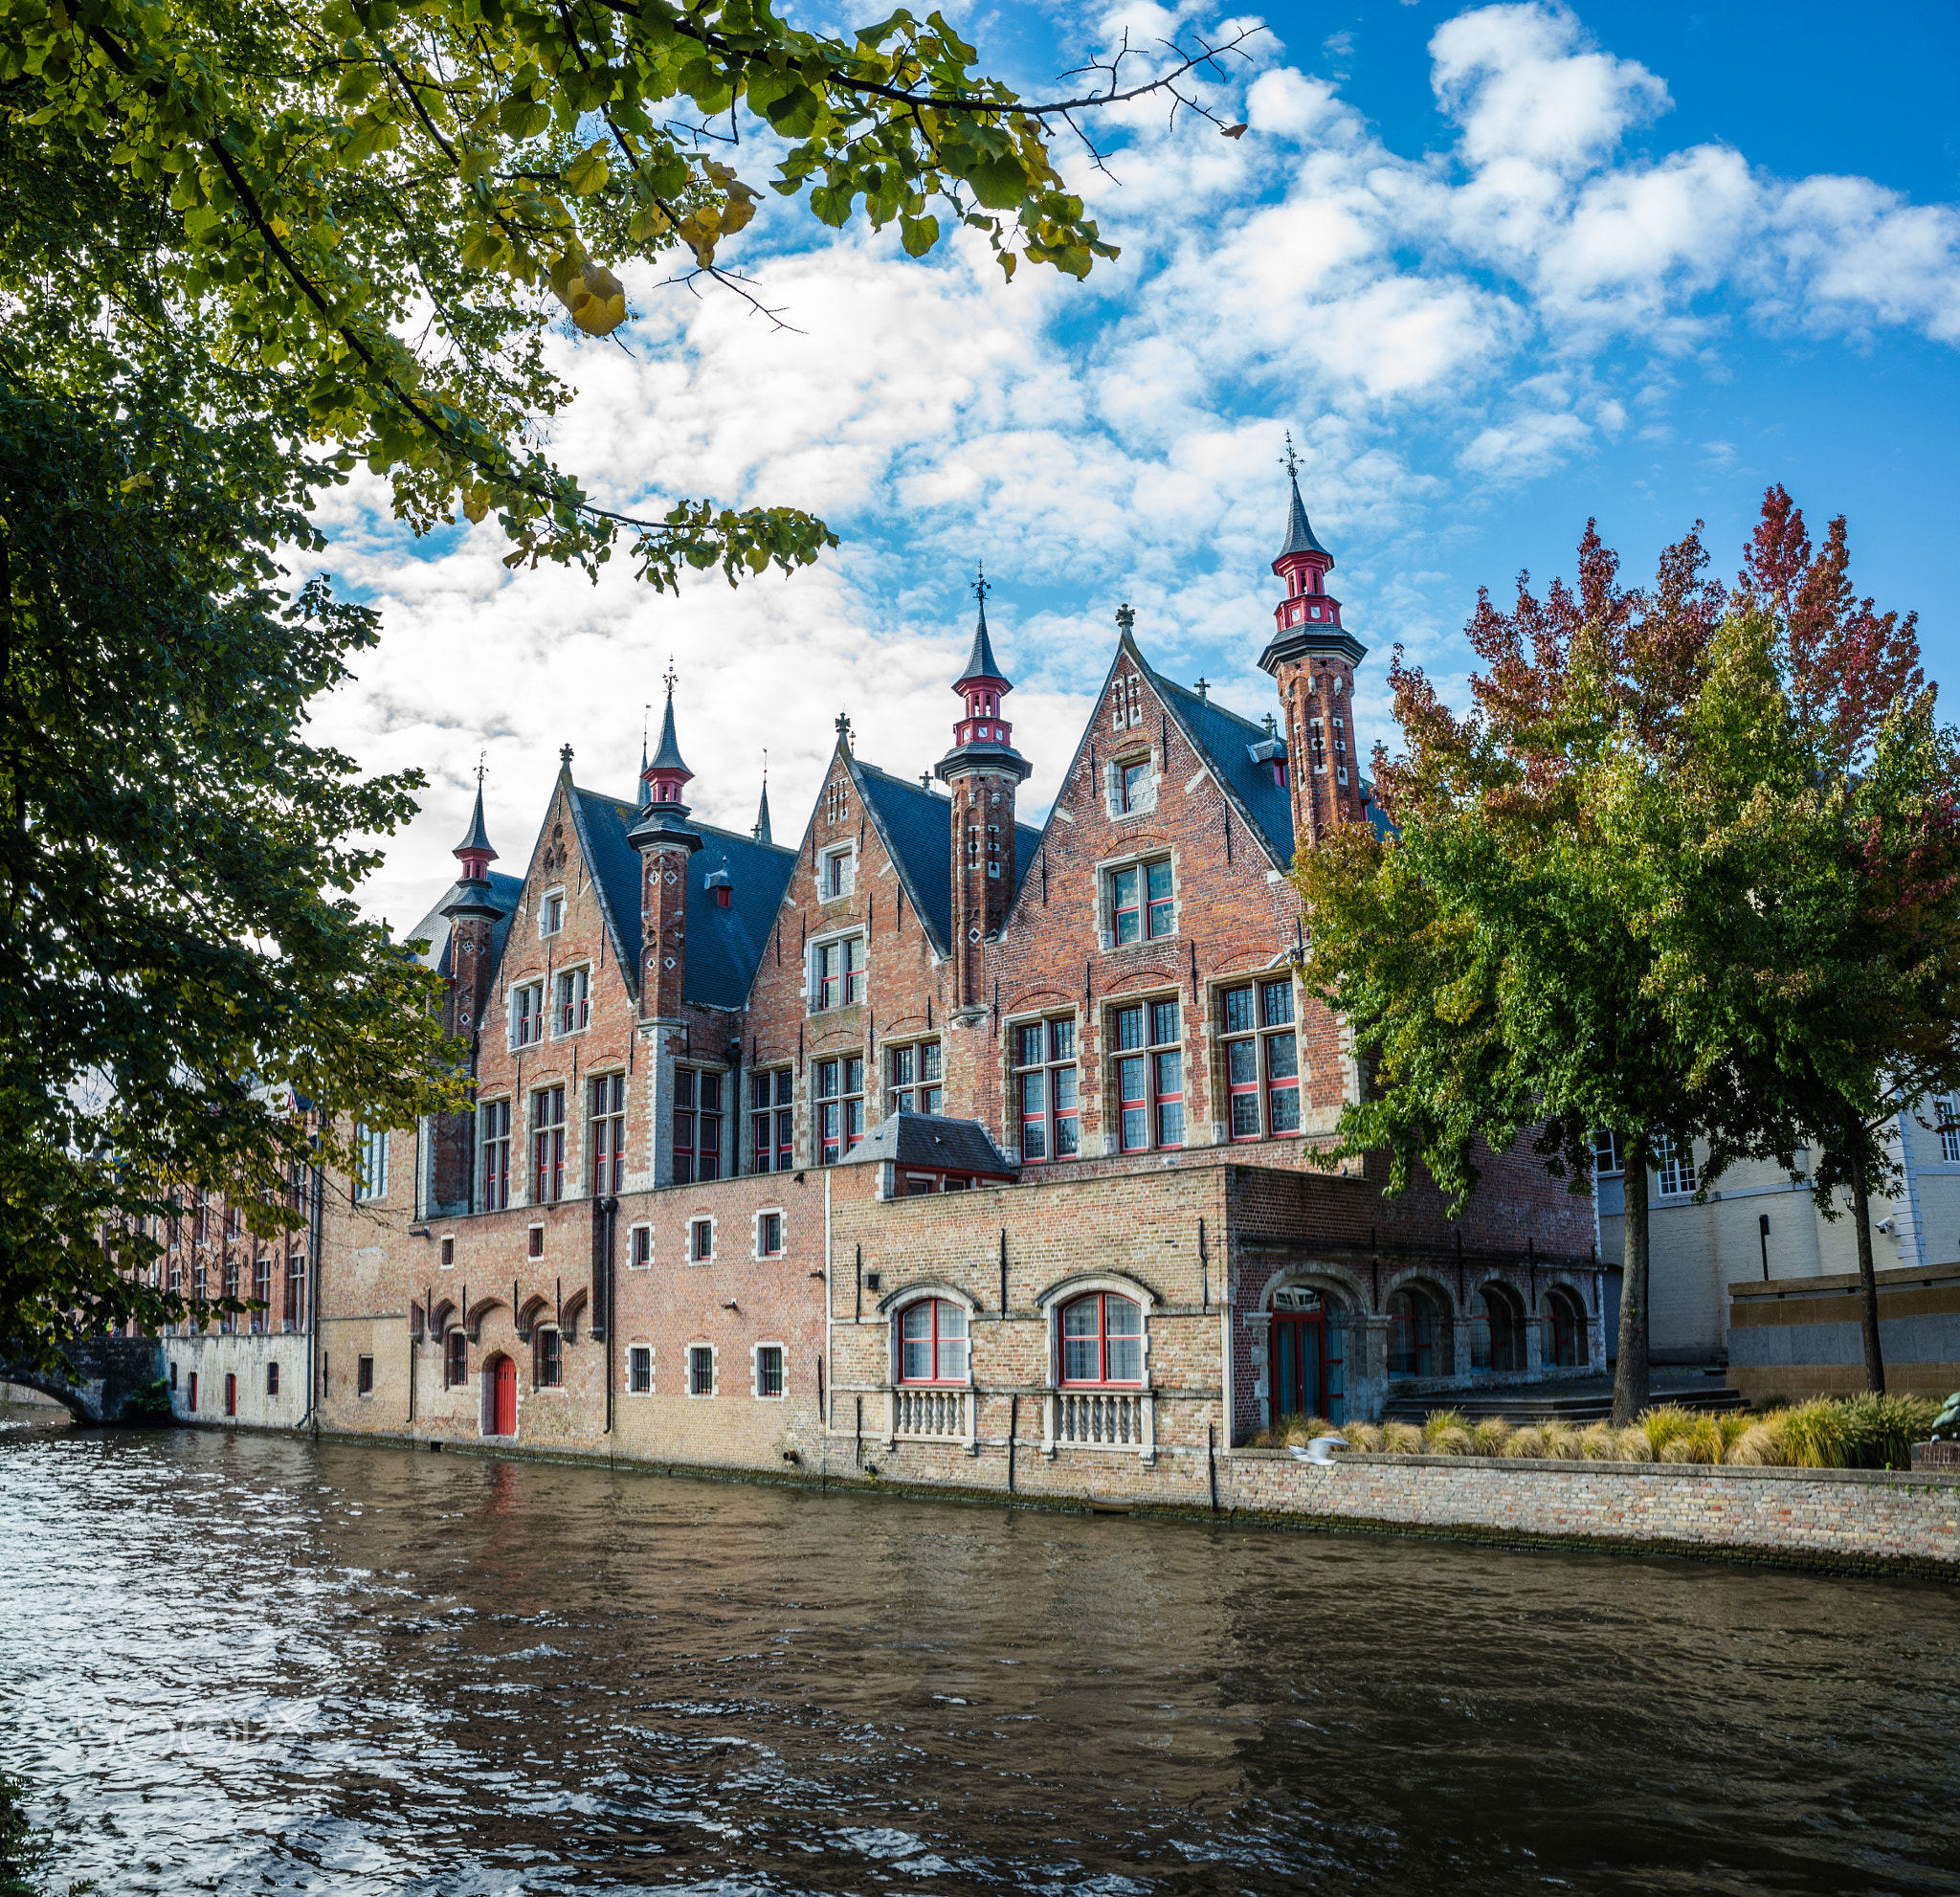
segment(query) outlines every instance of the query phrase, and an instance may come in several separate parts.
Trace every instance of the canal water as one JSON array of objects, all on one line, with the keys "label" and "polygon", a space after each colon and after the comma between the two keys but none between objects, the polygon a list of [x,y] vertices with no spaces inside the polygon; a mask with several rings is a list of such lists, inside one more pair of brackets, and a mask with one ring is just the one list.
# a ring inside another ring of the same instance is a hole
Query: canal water
[{"label": "canal water", "polygon": [[210,1433],[95,1434],[22,1422],[0,1427],[0,1679],[7,1769],[27,1777],[64,1847],[58,1869],[120,1893],[917,1892],[1952,1891],[1960,1888],[1960,1594],[1929,1584],[1815,1578],[1742,1568],[1016,1512]]}]

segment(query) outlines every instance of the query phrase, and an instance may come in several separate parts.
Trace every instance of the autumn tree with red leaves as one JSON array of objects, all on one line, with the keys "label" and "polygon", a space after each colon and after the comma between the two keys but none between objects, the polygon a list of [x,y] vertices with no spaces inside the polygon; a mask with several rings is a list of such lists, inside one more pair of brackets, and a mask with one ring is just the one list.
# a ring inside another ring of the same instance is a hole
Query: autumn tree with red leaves
[{"label": "autumn tree with red leaves", "polygon": [[1859,942],[1860,888],[1887,865],[1900,902],[1929,930],[1938,903],[1933,859],[1907,846],[1927,834],[1927,815],[1910,795],[1944,747],[1918,670],[1912,621],[1882,616],[1848,593],[1841,522],[1815,554],[1787,496],[1771,490],[1739,593],[1706,578],[1699,527],[1664,552],[1650,589],[1622,587],[1617,557],[1588,524],[1575,589],[1558,580],[1541,600],[1524,578],[1509,612],[1482,593],[1466,634],[1479,660],[1469,714],[1459,717],[1397,650],[1391,676],[1407,751],[1374,760],[1379,797],[1398,828],[1389,839],[1353,826],[1303,853],[1296,874],[1314,926],[1308,973],[1371,1055],[1370,1088],[1343,1116],[1337,1152],[1387,1150],[1393,1192],[1421,1165],[1459,1205],[1476,1188],[1479,1153],[1527,1140],[1551,1171],[1589,1190],[1595,1128],[1614,1128],[1623,1143],[1627,1239],[1614,1416],[1627,1422],[1648,1398],[1648,1173],[1673,1144],[1704,1140],[1704,1189],[1740,1156],[1774,1156],[1793,1168],[1822,1109],[1848,1125],[1838,1101],[1870,1102],[1843,1038],[1852,1009],[1904,1026],[1906,1001],[1884,1013],[1832,993]]}]

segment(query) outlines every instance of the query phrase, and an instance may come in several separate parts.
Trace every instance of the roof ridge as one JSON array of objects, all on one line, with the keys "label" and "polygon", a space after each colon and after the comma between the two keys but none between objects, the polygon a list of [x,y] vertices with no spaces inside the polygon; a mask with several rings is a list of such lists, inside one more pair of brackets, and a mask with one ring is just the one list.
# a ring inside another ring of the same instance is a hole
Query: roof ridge
[{"label": "roof ridge", "polygon": [[1237,712],[1221,701],[1214,701],[1158,671],[1145,660],[1153,681],[1177,693],[1205,708],[1239,723],[1261,738],[1270,735],[1260,723]]}]

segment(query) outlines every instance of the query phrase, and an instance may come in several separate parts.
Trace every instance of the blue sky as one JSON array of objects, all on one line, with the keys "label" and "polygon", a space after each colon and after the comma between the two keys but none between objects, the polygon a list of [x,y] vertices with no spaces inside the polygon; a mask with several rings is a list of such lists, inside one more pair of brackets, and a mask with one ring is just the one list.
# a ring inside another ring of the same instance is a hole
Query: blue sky
[{"label": "blue sky", "polygon": [[[1254,661],[1271,625],[1269,559],[1283,522],[1282,432],[1300,442],[1306,497],[1352,627],[1371,648],[1356,709],[1392,745],[1383,665],[1399,639],[1460,700],[1468,657],[1459,634],[1479,588],[1566,571],[1589,514],[1637,577],[1699,516],[1718,572],[1728,577],[1765,485],[1784,480],[1815,523],[1849,516],[1856,583],[1883,606],[1918,606],[1932,676],[1960,678],[1960,648],[1943,597],[1960,384],[1960,158],[1949,102],[1960,76],[1960,11],[1938,7],[1762,8],[1416,4],[1271,9],[1254,56],[1206,97],[1245,137],[1142,107],[1106,122],[1112,178],[1074,170],[1125,256],[1081,285],[1029,272],[1009,287],[974,246],[950,242],[922,266],[863,231],[834,236],[774,203],[739,256],[796,328],[775,334],[726,297],[695,300],[632,265],[627,347],[557,342],[581,398],[556,430],[556,454],[612,501],[643,505],[679,493],[800,503],[825,515],[845,543],[818,570],[730,591],[717,578],[657,600],[625,575],[507,574],[492,525],[416,544],[391,525],[371,488],[348,489],[325,516],[342,579],[383,607],[388,638],[321,722],[367,762],[431,772],[425,815],[396,845],[371,900],[403,923],[447,880],[479,751],[490,754],[490,823],[510,868],[528,851],[562,743],[574,743],[580,782],[629,791],[642,713],[672,653],[700,814],[747,826],[767,748],[779,829],[801,826],[841,708],[852,712],[861,755],[899,771],[925,769],[947,742],[974,561],[985,557],[1034,815],[1044,809],[1108,659],[1115,605],[1129,599],[1152,660],[1258,717],[1270,702]],[[1137,43],[1217,15],[1132,4],[1106,11],[1004,6],[959,18],[990,66],[1038,96],[1057,70],[1127,28]],[[743,164],[762,183],[768,152],[749,145]]]}]

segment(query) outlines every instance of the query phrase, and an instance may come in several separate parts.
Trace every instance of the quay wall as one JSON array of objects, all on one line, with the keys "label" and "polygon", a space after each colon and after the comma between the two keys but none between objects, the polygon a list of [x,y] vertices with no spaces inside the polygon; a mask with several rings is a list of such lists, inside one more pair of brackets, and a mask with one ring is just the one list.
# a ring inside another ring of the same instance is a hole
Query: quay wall
[{"label": "quay wall", "polygon": [[1325,1468],[1303,1463],[1283,1451],[1160,1447],[1154,1459],[1094,1449],[1046,1454],[1036,1441],[957,1448],[826,1436],[800,1466],[697,1462],[633,1450],[528,1449],[482,1442],[323,1431],[333,1440],[644,1468],[648,1473],[839,1487],[894,1499],[943,1499],[1311,1529],[1386,1533],[1519,1549],[1544,1548],[1688,1556],[1827,1573],[1906,1575],[1960,1582],[1960,1472],[1793,1469],[1346,1454]]}]

